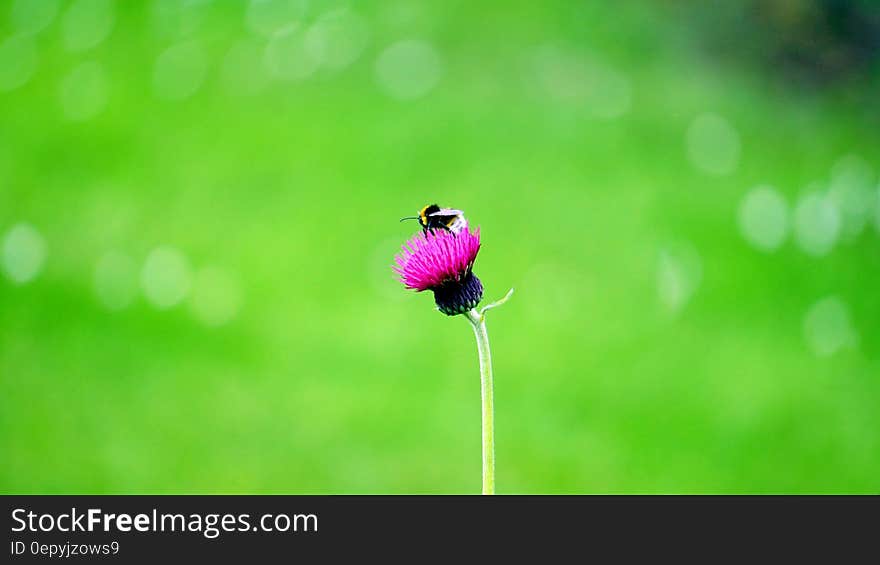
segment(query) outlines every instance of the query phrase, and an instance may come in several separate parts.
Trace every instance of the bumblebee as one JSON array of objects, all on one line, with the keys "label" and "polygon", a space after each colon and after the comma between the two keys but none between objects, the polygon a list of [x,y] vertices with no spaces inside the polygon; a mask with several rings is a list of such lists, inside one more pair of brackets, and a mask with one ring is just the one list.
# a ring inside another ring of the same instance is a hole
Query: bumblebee
[{"label": "bumblebee", "polygon": [[436,229],[442,229],[457,234],[466,228],[468,224],[463,211],[449,208],[442,208],[435,204],[425,205],[419,212],[417,216],[403,217],[400,221],[412,219],[418,220],[424,233]]}]

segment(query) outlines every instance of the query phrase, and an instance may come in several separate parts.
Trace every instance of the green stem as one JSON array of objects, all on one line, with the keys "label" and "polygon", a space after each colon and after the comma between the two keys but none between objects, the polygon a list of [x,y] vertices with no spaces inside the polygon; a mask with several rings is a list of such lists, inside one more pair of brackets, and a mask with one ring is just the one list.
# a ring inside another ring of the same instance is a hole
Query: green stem
[{"label": "green stem", "polygon": [[485,321],[486,312],[503,304],[509,300],[513,292],[511,288],[504,297],[483,307],[479,312],[473,309],[467,312],[466,317],[471,324],[476,338],[479,356],[481,380],[482,448],[482,494],[490,495],[495,493],[495,464],[494,441],[494,386],[490,346]]},{"label": "green stem", "polygon": [[494,390],[490,346],[485,321],[485,317],[474,310],[470,310],[466,315],[473,328],[476,339],[479,356],[481,380],[482,418],[482,494],[487,495],[495,493],[494,421]]}]

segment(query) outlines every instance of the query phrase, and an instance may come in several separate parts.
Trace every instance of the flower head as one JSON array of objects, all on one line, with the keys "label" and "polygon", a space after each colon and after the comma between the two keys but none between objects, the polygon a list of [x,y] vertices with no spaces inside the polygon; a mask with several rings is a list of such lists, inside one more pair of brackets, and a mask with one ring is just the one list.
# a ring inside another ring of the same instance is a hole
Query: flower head
[{"label": "flower head", "polygon": [[430,290],[434,292],[435,301],[439,309],[447,315],[461,314],[475,308],[482,298],[482,284],[472,272],[473,265],[480,248],[479,228],[474,233],[467,227],[458,233],[442,230],[430,230],[413,236],[402,248],[402,252],[395,257],[396,265],[392,268],[400,277],[401,282],[408,288],[418,291]]}]

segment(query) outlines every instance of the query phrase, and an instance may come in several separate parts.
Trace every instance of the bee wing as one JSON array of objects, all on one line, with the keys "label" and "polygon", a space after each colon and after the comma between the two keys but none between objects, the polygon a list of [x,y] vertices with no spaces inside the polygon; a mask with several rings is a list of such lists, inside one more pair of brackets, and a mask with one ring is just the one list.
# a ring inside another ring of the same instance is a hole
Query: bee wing
[{"label": "bee wing", "polygon": [[463,230],[467,228],[468,223],[463,215],[457,215],[455,216],[450,216],[451,220],[447,224],[447,228],[454,233],[459,233]]},{"label": "bee wing", "polygon": [[428,214],[429,217],[438,216],[459,216],[459,215],[463,216],[463,211],[455,209],[444,208],[435,212]]}]

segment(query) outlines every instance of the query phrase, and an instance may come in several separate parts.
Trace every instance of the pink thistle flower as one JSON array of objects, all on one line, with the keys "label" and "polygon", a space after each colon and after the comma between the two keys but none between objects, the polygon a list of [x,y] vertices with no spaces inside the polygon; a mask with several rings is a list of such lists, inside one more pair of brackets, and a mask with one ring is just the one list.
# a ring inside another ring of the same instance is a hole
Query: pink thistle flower
[{"label": "pink thistle flower", "polygon": [[401,282],[408,288],[418,291],[433,290],[438,309],[449,316],[464,313],[476,307],[482,298],[483,290],[481,282],[472,272],[473,265],[480,248],[479,228],[474,233],[467,227],[456,234],[442,229],[424,231],[414,236],[402,247],[402,252],[395,256],[395,264],[393,269],[400,277]]}]

